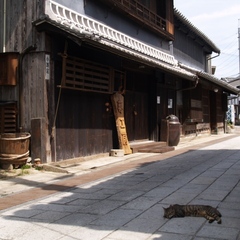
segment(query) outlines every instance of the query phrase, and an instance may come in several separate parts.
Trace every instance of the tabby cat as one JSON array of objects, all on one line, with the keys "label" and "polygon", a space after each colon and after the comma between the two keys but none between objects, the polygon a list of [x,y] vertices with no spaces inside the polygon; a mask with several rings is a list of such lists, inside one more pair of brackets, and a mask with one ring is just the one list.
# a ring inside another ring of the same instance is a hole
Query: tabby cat
[{"label": "tabby cat", "polygon": [[163,208],[164,210],[164,217],[170,219],[174,217],[183,217],[187,216],[200,217],[204,217],[211,223],[216,220],[218,224],[221,224],[222,223],[221,218],[222,215],[221,214],[216,208],[206,205],[182,205],[174,204],[176,205],[171,205],[167,208]]}]

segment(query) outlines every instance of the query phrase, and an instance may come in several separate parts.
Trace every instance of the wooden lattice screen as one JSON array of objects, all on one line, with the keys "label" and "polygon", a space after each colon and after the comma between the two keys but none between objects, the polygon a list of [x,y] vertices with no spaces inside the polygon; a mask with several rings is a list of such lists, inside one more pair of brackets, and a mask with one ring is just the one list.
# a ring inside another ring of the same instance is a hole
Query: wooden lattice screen
[{"label": "wooden lattice screen", "polygon": [[191,108],[190,112],[191,118],[194,122],[202,122],[203,120],[202,102],[199,100],[191,99]]},{"label": "wooden lattice screen", "polygon": [[12,133],[16,132],[17,128],[17,110],[16,103],[0,103],[0,133]]},{"label": "wooden lattice screen", "polygon": [[[63,78],[62,87],[71,88],[71,89],[89,91],[105,93],[113,93],[114,89],[114,79],[125,78],[124,73],[117,71],[111,67],[93,62],[84,60],[79,58],[71,57],[68,56],[66,59],[63,59],[63,67],[64,71],[63,72],[64,76]],[[122,75],[123,76],[119,76],[119,74]]]}]

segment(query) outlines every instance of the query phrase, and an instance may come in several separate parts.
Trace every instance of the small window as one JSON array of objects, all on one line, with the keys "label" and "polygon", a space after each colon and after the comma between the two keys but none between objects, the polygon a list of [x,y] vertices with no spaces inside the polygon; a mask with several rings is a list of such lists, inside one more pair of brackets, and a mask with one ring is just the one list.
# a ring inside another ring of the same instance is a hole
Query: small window
[{"label": "small window", "polygon": [[0,133],[15,133],[17,129],[17,107],[15,102],[0,102]]}]

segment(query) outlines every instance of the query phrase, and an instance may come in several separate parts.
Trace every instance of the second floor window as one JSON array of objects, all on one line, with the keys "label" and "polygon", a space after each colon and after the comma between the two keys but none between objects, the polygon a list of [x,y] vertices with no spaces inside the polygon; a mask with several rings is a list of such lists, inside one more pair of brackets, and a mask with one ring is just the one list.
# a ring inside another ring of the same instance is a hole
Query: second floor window
[{"label": "second floor window", "polygon": [[150,30],[154,31],[162,35],[169,40],[173,40],[173,33],[174,35],[173,28],[173,0],[107,0],[110,4],[114,3],[114,5],[118,7],[118,9],[122,11],[127,12],[129,16],[142,23]]}]

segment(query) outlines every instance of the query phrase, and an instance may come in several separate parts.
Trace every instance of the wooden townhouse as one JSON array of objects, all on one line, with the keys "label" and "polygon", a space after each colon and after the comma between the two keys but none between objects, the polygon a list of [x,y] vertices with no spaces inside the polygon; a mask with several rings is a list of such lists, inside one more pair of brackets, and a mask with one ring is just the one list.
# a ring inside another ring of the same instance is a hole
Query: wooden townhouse
[{"label": "wooden townhouse", "polygon": [[[110,149],[117,149],[130,143],[154,141],[158,142],[165,139],[163,123],[170,114],[177,116],[181,127],[181,137],[224,131],[225,114],[227,110],[227,97],[228,93],[237,94],[239,90],[211,75],[211,54],[221,52],[210,39],[195,27],[180,13],[174,8],[172,0],[152,1],[134,0],[67,0],[41,0],[37,1],[27,0],[0,0],[1,17],[0,40],[0,69],[0,128],[1,132],[31,132],[31,155],[33,159],[40,158],[44,163],[109,153]],[[124,118],[116,125],[116,114]],[[6,114],[11,111],[11,118]],[[114,96],[118,96],[114,101]]]},{"label": "wooden townhouse", "polygon": [[195,74],[197,77],[194,84],[188,81],[183,81],[180,88],[177,91],[177,99],[179,99],[176,109],[178,115],[181,120],[182,128],[182,136],[196,136],[200,134],[208,134],[225,133],[225,128],[226,112],[228,108],[227,98],[230,93],[235,95],[239,94],[239,90],[235,87],[221,79],[216,78],[213,74],[216,66],[211,66],[211,59],[220,55],[220,49],[202,32],[197,28],[181,13],[176,8],[174,12],[175,28],[174,53],[174,57],[178,60],[179,64],[182,68],[186,69]]}]

